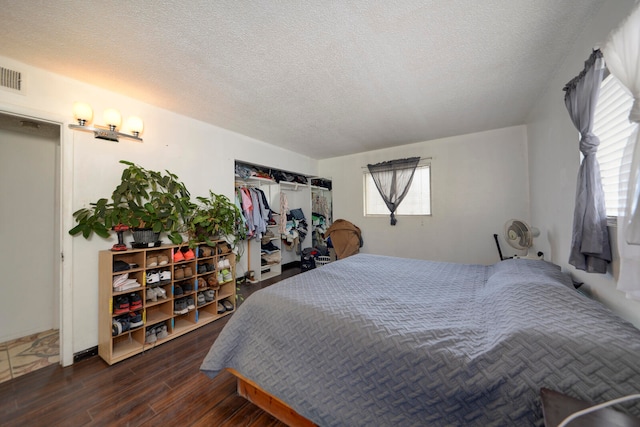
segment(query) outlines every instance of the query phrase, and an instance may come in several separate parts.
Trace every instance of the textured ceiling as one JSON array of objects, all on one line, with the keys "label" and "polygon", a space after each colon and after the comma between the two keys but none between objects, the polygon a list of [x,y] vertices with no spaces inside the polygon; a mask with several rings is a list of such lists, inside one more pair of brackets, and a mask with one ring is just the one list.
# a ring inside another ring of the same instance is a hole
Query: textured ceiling
[{"label": "textured ceiling", "polygon": [[137,98],[145,102],[265,141],[319,159],[520,124],[561,64],[582,26],[587,24],[606,0],[427,0],[345,1],[139,0],[58,0],[44,1],[0,0],[1,55]]}]

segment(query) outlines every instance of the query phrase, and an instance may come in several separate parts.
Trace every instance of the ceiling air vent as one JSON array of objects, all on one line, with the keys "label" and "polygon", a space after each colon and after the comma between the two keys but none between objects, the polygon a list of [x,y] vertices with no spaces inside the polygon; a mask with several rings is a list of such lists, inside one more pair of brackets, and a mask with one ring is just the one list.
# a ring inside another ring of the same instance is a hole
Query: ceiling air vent
[{"label": "ceiling air vent", "polygon": [[0,67],[0,88],[9,90],[14,91],[19,93],[22,92],[22,83],[23,85],[22,77],[22,73],[17,71],[2,67]]}]

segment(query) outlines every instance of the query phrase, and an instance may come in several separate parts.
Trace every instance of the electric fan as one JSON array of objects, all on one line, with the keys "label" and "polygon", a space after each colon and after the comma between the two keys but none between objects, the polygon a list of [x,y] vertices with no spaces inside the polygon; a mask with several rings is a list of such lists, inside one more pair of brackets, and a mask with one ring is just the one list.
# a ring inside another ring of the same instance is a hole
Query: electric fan
[{"label": "electric fan", "polygon": [[518,250],[527,250],[526,254],[523,256],[514,256],[514,258],[526,258],[539,259],[541,255],[529,257],[529,249],[533,243],[533,238],[539,236],[540,232],[537,228],[529,226],[526,222],[515,219],[511,219],[505,223],[504,230],[505,228],[505,239],[510,246]]}]

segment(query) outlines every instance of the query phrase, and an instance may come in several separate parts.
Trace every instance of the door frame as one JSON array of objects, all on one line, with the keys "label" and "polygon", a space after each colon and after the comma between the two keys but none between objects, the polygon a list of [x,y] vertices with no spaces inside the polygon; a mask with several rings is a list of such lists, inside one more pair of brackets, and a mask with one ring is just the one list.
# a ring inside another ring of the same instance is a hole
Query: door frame
[{"label": "door frame", "polygon": [[67,118],[58,114],[47,112],[10,104],[0,103],[0,113],[12,115],[46,122],[60,126],[60,150],[56,165],[59,184],[57,197],[59,201],[58,223],[55,231],[59,246],[57,259],[58,273],[54,280],[58,281],[59,297],[59,339],[60,365],[65,366],[73,365],[73,284],[72,280],[73,262],[73,244],[72,237],[64,231],[72,228],[73,172],[73,140],[68,125]]}]

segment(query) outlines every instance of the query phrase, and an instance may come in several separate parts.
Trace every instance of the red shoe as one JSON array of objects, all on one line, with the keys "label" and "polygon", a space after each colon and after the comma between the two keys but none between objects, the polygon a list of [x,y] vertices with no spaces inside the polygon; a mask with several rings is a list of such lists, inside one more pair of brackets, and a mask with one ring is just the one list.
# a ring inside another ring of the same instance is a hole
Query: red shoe
[{"label": "red shoe", "polygon": [[185,260],[185,258],[183,254],[180,250],[176,250],[173,255],[173,261],[176,262],[180,262]]},{"label": "red shoe", "polygon": [[188,249],[188,250],[184,252],[184,259],[187,260],[191,260],[195,259],[195,255],[193,250],[192,249]]}]

